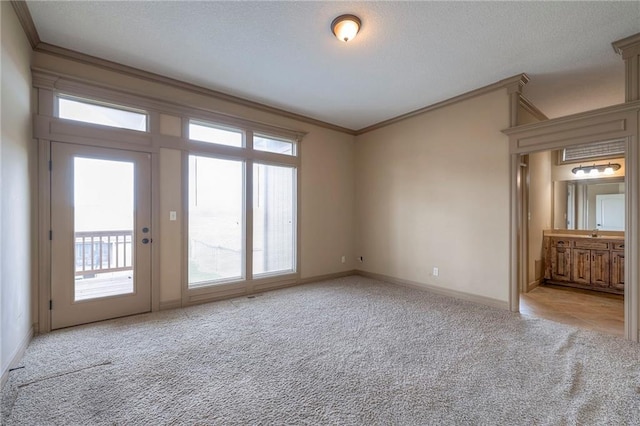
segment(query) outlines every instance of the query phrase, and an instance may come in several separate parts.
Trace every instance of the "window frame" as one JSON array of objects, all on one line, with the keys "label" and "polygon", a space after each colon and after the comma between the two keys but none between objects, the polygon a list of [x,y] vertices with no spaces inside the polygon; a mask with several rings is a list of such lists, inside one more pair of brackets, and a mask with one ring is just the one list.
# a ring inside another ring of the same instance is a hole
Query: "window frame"
[{"label": "window frame", "polygon": [[[185,281],[187,289],[191,291],[216,286],[239,283],[243,282],[247,280],[247,270],[246,266],[247,258],[246,253],[247,235],[247,198],[246,194],[247,190],[247,162],[243,158],[222,156],[206,153],[191,151],[185,154],[186,160],[185,166],[186,176],[185,191],[183,195],[186,201],[185,205],[184,214],[186,224],[184,237],[185,249],[187,253],[186,262],[183,267],[185,271],[186,279]],[[189,204],[189,195],[190,191],[189,184],[189,156],[205,157],[218,160],[235,161],[241,163],[242,169],[242,213],[241,246],[241,272],[240,277],[223,278],[216,280],[202,281],[193,287],[190,287],[189,276],[189,259],[188,255],[189,247],[189,219],[190,215]]]},{"label": "window frame", "polygon": [[257,137],[274,140],[275,141],[287,142],[291,143],[292,147],[292,154],[282,154],[276,153],[272,151],[259,150],[254,148],[255,151],[260,152],[270,153],[278,155],[293,157],[298,157],[298,146],[297,142],[289,139],[278,136],[269,135],[262,132],[254,132],[253,137]]},{"label": "window frame", "polygon": [[[218,146],[234,148],[246,148],[247,141],[246,132],[245,130],[230,126],[226,125],[220,125],[209,122],[203,120],[195,119],[189,119],[187,125],[187,139],[191,142],[199,144],[202,144]],[[190,127],[192,124],[219,130],[231,132],[238,132],[241,136],[241,146],[237,147],[232,145],[227,145],[214,142],[205,141],[197,139],[192,139],[190,136]]]},{"label": "window frame", "polygon": [[[184,300],[189,304],[198,301],[212,300],[221,297],[229,297],[235,294],[239,295],[285,285],[292,285],[300,279],[301,239],[301,222],[300,218],[301,206],[300,182],[301,176],[301,133],[291,132],[259,126],[252,126],[244,122],[209,119],[201,116],[183,116],[183,192],[183,256],[184,260],[183,277]],[[189,226],[189,155],[244,161],[244,210],[243,214],[244,226],[243,232],[245,237],[244,245],[243,278],[239,279],[204,282],[196,287],[189,287],[188,252]],[[294,169],[293,193],[294,197],[294,236],[293,269],[255,274],[253,272],[253,171],[254,163],[269,165],[289,167]],[[244,147],[237,147],[193,140],[189,138],[189,125],[193,122],[223,129],[242,132],[244,136]],[[281,154],[253,149],[253,135],[291,142],[296,155]]]},{"label": "window frame", "polygon": [[[64,92],[58,92],[54,94],[53,114],[55,118],[76,124],[91,126],[103,129],[109,129],[134,132],[142,134],[147,134],[151,133],[151,128],[150,111],[100,99],[96,98],[91,98],[69,94]],[[145,115],[145,130],[140,130],[123,127],[113,126],[68,118],[60,117],[60,107],[59,102],[61,99],[102,107],[128,112]]]},{"label": "window frame", "polygon": [[[293,268],[290,270],[286,270],[266,272],[256,274],[252,272],[252,278],[255,279],[269,279],[268,278],[291,274],[296,274],[298,271],[298,260],[299,250],[298,252],[299,229],[298,225],[299,221],[299,211],[300,207],[299,202],[299,194],[298,190],[299,184],[299,175],[298,166],[287,164],[278,163],[263,161],[253,161],[251,166],[261,165],[293,168],[293,186],[292,190],[293,200],[293,218],[294,222],[293,227],[294,232],[293,241]],[[251,260],[253,263],[253,253],[251,253]],[[253,180],[251,184],[253,190]],[[253,202],[251,207],[253,210]],[[253,237],[252,239],[252,246],[253,244]]]}]

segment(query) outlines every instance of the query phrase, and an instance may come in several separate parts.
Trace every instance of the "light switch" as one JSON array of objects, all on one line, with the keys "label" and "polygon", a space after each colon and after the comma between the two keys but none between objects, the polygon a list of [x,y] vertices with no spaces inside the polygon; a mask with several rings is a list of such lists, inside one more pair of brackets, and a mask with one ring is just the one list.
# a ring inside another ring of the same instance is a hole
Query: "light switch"
[{"label": "light switch", "polygon": [[177,219],[177,215],[176,211],[170,211],[169,220],[172,221],[176,221]]}]

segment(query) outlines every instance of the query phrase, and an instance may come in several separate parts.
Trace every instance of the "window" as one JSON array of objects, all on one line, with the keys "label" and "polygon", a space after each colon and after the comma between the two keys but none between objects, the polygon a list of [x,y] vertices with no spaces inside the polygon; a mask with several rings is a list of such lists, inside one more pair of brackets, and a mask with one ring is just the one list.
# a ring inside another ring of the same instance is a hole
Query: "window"
[{"label": "window", "polygon": [[296,215],[295,196],[295,175],[296,169],[292,167],[254,164],[253,171],[253,270],[254,274],[270,273],[295,270],[295,219]]},{"label": "window", "polygon": [[189,213],[188,250],[188,282],[190,288],[201,286],[214,282],[232,281],[242,279],[244,275],[243,260],[244,254],[244,162],[191,155],[189,159]]},{"label": "window", "polygon": [[290,141],[272,138],[271,137],[261,136],[255,135],[253,141],[255,150],[275,153],[287,155],[296,155],[295,148],[295,144]]},{"label": "window", "polygon": [[561,161],[564,162],[576,162],[600,158],[609,158],[617,156],[624,156],[625,152],[625,139],[620,140],[604,141],[570,147],[563,149]]},{"label": "window", "polygon": [[58,117],[60,118],[113,127],[146,132],[148,129],[148,114],[142,111],[138,111],[115,105],[101,104],[93,101],[75,98],[58,97]]},{"label": "window", "polygon": [[[277,276],[289,275],[297,272],[297,220],[298,210],[297,187],[299,159],[296,154],[297,141],[283,137],[258,135],[249,130],[236,129],[211,123],[189,121],[189,140],[209,142],[205,144],[191,144],[192,149],[199,150],[188,155],[188,229],[187,234],[188,288],[207,293],[206,288],[223,284],[238,283],[255,280],[275,280]],[[228,145],[239,149],[228,150]]]},{"label": "window", "polygon": [[243,147],[243,135],[241,131],[222,128],[204,123],[191,121],[189,123],[189,139],[204,142],[228,146],[239,147]]}]

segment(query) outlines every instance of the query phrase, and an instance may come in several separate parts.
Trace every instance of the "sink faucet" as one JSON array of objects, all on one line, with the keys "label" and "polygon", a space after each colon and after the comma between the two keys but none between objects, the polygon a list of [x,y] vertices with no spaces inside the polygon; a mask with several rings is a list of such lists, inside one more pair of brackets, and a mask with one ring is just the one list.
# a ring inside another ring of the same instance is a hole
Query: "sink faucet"
[{"label": "sink faucet", "polygon": [[595,228],[592,232],[591,236],[594,237],[598,237],[598,228]]}]

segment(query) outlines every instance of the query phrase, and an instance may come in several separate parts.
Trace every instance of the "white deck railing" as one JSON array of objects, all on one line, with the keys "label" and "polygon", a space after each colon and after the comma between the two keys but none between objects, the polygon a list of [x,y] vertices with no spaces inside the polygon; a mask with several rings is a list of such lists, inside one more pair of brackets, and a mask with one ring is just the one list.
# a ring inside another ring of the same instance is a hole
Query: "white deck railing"
[{"label": "white deck railing", "polygon": [[75,266],[76,276],[90,276],[98,273],[102,273],[131,270],[133,257],[132,240],[133,231],[129,230],[122,231],[101,231],[75,232]]}]

